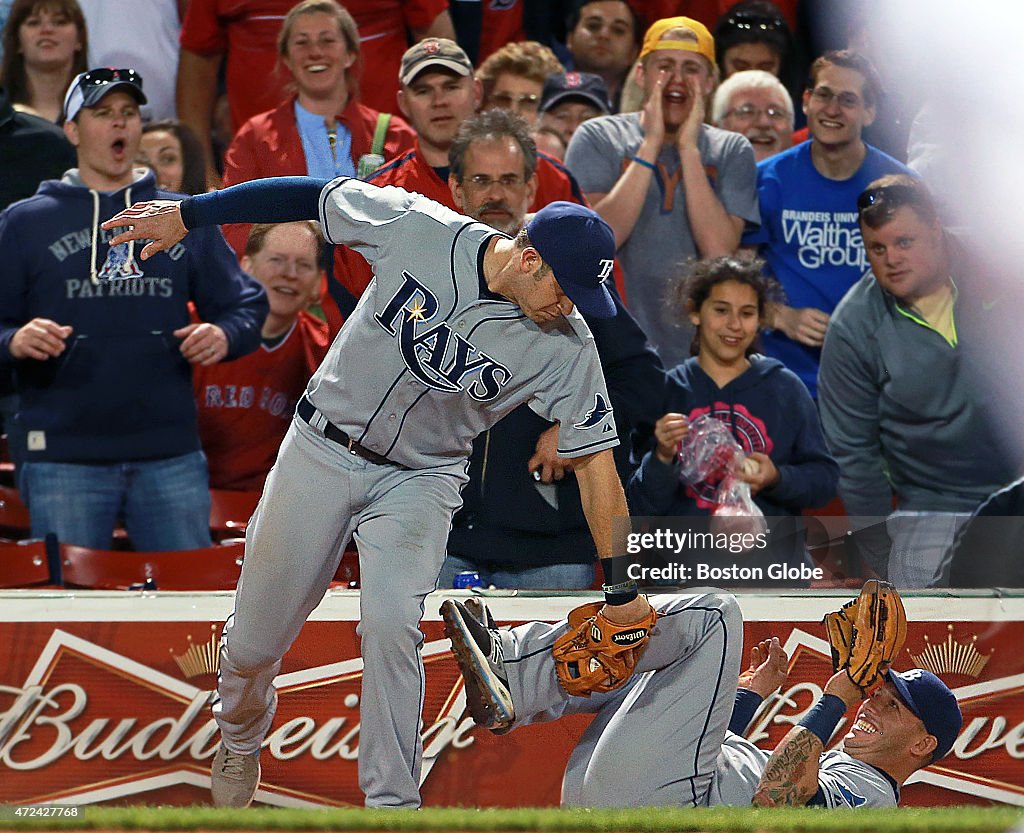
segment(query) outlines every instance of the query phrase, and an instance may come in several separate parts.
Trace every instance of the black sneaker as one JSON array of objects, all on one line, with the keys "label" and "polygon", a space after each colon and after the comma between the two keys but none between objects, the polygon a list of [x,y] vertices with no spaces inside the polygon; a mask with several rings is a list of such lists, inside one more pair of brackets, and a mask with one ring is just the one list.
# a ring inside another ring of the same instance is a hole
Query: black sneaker
[{"label": "black sneaker", "polygon": [[514,709],[504,665],[500,639],[495,629],[487,627],[460,602],[447,599],[442,605],[440,611],[445,623],[445,632],[452,643],[452,648],[464,679],[467,705],[473,720],[479,725],[494,731],[502,732],[508,730],[514,719]]},{"label": "black sneaker", "polygon": [[464,603],[465,610],[489,630],[496,630],[497,626],[492,614],[483,599],[477,596],[470,596]]}]

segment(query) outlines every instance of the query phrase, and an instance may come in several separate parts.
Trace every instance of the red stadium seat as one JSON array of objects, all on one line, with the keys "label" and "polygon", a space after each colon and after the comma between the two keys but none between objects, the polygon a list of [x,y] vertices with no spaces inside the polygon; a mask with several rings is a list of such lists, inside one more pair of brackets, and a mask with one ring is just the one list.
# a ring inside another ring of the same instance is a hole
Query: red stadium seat
[{"label": "red stadium seat", "polygon": [[0,541],[0,588],[27,588],[58,584],[59,580],[54,578],[52,568],[56,559],[56,539],[46,541],[35,539],[19,541]]},{"label": "red stadium seat", "polygon": [[16,488],[9,486],[0,486],[0,535],[12,538],[26,538],[30,533],[30,526],[29,513]]},{"label": "red stadium seat", "polygon": [[243,536],[260,497],[260,492],[210,489],[211,507],[210,528],[214,541]]},{"label": "red stadium seat", "polygon": [[64,585],[96,589],[151,589],[165,591],[233,590],[239,577],[245,542],[237,540],[194,550],[159,552],[137,552],[113,550],[98,550],[72,545],[60,545],[60,556]]},{"label": "red stadium seat", "polygon": [[0,434],[0,484],[7,486],[15,486],[14,473],[14,465],[10,457],[8,436],[5,434]]}]

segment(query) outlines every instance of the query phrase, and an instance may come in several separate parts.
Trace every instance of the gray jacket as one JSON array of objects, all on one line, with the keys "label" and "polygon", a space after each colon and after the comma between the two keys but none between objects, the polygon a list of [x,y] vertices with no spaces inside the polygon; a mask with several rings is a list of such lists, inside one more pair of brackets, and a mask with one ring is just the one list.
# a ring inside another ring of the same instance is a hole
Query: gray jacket
[{"label": "gray jacket", "polygon": [[1010,456],[997,437],[989,407],[995,401],[994,391],[978,390],[983,377],[992,375],[992,360],[977,361],[985,355],[983,333],[996,324],[1001,305],[985,304],[967,288],[956,300],[954,310],[958,345],[952,347],[939,333],[915,321],[868,275],[855,284],[837,307],[826,334],[819,377],[819,403],[826,440],[841,469],[840,494],[849,515],[883,518],[891,512],[893,494],[898,508],[912,511],[971,512],[990,494],[1016,476]]}]

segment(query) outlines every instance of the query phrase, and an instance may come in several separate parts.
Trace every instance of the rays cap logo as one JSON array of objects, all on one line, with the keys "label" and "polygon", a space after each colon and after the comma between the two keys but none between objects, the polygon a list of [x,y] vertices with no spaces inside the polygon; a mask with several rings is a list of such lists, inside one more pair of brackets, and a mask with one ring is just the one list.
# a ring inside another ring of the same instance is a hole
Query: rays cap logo
[{"label": "rays cap logo", "polygon": [[616,306],[606,282],[612,271],[616,249],[613,231],[597,213],[587,207],[571,202],[557,201],[549,204],[536,213],[526,228],[531,244],[551,268],[560,287],[582,314],[596,318],[613,318],[616,314]]},{"label": "rays cap logo", "polygon": [[139,105],[148,103],[142,89],[143,81],[141,75],[131,68],[122,68],[118,69],[102,67],[78,74],[71,83],[65,95],[63,113],[63,121],[73,121],[82,109],[96,106],[105,96],[119,89],[131,94]]},{"label": "rays cap logo", "polygon": [[955,695],[938,676],[927,670],[916,668],[903,672],[890,672],[887,676],[908,708],[922,721],[927,732],[936,737],[937,745],[933,753],[933,761],[938,761],[948,753],[962,728],[962,714]]},{"label": "rays cap logo", "polygon": [[403,55],[400,67],[399,79],[402,85],[408,85],[421,73],[430,68],[447,70],[463,77],[473,75],[473,65],[465,51],[454,41],[444,38],[428,38],[409,48]]}]

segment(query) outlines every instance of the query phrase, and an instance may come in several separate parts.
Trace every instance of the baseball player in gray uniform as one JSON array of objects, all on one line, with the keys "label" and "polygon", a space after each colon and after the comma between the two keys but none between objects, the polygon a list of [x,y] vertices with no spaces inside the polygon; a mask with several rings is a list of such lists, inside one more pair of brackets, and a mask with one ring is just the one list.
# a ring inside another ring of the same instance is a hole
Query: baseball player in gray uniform
[{"label": "baseball player in gray uniform", "polygon": [[[786,680],[788,658],[775,637],[752,648],[750,666],[739,674],[744,625],[734,596],[715,592],[653,597],[658,622],[628,684],[614,691],[573,698],[558,683],[551,647],[568,626],[536,622],[499,631],[479,599],[469,607],[451,599],[442,605],[466,684],[469,711],[501,717],[483,723],[499,733],[580,712],[596,715],[570,756],[563,782],[562,803],[569,806],[722,805],[818,805],[831,807],[896,806],[901,784],[918,769],[940,759],[950,750],[963,720],[955,696],[937,676],[923,669],[888,673],[885,683],[867,698],[842,670],[829,680],[821,697],[770,754],[742,736],[761,703]],[[849,706],[863,701],[839,749],[823,751]]]},{"label": "baseball player in gray uniform", "polygon": [[[360,554],[362,679],[359,779],[368,806],[418,808],[422,749],[420,729],[424,682],[419,621],[443,561],[452,514],[459,508],[472,439],[526,401],[540,416],[559,423],[559,456],[581,458],[576,471],[588,521],[602,559],[613,555],[612,518],[628,514],[610,450],[618,441],[593,338],[575,306],[599,317],[614,315],[614,304],[603,282],[611,273],[615,238],[606,224],[589,209],[570,203],[551,203],[514,239],[412,192],[343,178],[328,182],[299,177],[259,180],[183,201],[139,204],[112,219],[104,228],[132,226],[113,240],[150,239],[141,257],[174,245],[189,227],[229,222],[275,222],[318,216],[328,241],[353,247],[371,263],[375,277],[309,383],[247,531],[246,552],[233,613],[225,626],[215,715],[223,738],[211,771],[214,803],[245,807],[254,797],[259,778],[259,751],[276,711],[274,681],[282,658],[330,584],[347,541],[354,538]],[[634,587],[608,587],[608,616],[629,623],[650,610]]]}]

